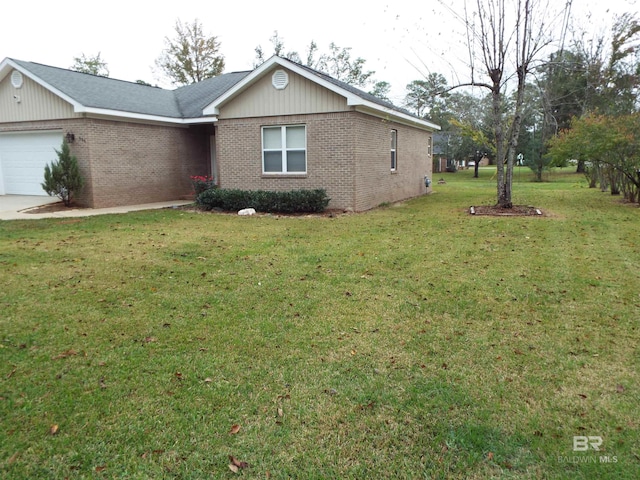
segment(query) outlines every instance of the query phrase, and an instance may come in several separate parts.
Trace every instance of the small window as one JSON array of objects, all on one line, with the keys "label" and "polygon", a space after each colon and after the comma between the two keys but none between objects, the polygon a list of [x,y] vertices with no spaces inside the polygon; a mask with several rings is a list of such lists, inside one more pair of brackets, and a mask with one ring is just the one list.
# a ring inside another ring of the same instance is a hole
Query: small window
[{"label": "small window", "polygon": [[268,174],[306,174],[306,127],[302,125],[290,126],[264,127],[262,129],[263,155],[263,173]]},{"label": "small window", "polygon": [[391,172],[396,171],[397,167],[397,130],[391,130]]}]

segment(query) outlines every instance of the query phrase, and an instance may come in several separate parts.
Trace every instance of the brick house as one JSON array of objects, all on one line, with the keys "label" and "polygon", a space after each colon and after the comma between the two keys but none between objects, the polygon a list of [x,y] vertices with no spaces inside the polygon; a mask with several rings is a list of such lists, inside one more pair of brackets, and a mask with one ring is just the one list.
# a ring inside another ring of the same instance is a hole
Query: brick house
[{"label": "brick house", "polygon": [[253,71],[229,73],[172,91],[8,58],[0,63],[0,194],[45,195],[41,188],[44,165],[57,158],[54,151],[65,137],[78,161],[86,184],[76,202],[94,208],[179,199],[191,193],[191,175],[212,175],[221,188],[276,190],[324,188],[331,199],[329,207],[362,211],[384,203],[411,198],[427,192],[424,179],[432,171],[431,136],[439,127],[362,91],[305,66],[274,56]]}]

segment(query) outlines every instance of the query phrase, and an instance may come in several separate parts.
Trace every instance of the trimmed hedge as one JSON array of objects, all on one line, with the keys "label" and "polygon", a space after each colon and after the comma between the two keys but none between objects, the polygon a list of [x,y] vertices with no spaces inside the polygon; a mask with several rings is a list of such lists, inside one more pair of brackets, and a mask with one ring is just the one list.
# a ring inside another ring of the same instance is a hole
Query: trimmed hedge
[{"label": "trimmed hedge", "polygon": [[257,190],[253,191],[230,189],[208,189],[196,197],[196,202],[198,206],[205,210],[220,209],[226,211],[237,211],[247,208],[253,208],[257,211],[268,213],[315,213],[324,211],[330,201],[324,189],[286,191],[282,192]]}]

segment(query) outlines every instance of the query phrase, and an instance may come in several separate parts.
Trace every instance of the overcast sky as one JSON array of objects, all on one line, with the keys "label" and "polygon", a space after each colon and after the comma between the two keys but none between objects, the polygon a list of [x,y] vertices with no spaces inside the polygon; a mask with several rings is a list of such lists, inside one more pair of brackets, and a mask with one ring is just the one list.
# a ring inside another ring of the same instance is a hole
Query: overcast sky
[{"label": "overcast sky", "polygon": [[[354,2],[329,0],[315,2],[291,1],[223,1],[183,0],[179,1],[115,0],[100,2],[66,0],[52,1],[6,0],[2,7],[2,26],[0,30],[0,59],[7,57],[66,68],[73,64],[73,57],[100,53],[103,60],[107,62],[111,77],[130,81],[141,80],[167,87],[154,72],[154,62],[163,49],[165,36],[173,36],[176,19],[187,23],[199,18],[206,33],[217,36],[226,62],[226,72],[251,69],[255,58],[255,46],[262,45],[268,57],[272,53],[269,39],[277,29],[288,50],[297,50],[302,56],[312,39],[317,43],[320,51],[326,51],[330,42],[335,42],[339,47],[352,47],[352,57],[365,57],[367,69],[375,71],[375,79],[389,82],[392,86],[392,101],[401,102],[406,84],[421,77],[421,73],[441,72],[453,83],[451,64],[458,65],[457,59],[465,54],[456,49],[457,37],[449,32],[459,28],[449,12],[445,12],[437,0],[395,1],[371,0]],[[640,0],[573,0],[572,14],[581,18],[582,25],[595,31],[608,24],[612,13],[639,12]],[[459,4],[462,0],[445,0],[446,4]],[[590,19],[585,17],[588,11],[596,12]]]}]

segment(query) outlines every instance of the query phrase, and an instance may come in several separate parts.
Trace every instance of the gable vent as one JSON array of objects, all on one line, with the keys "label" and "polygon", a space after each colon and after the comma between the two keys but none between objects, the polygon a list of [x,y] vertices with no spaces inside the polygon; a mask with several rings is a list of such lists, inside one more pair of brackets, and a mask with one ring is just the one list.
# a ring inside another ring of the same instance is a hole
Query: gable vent
[{"label": "gable vent", "polygon": [[272,84],[276,89],[281,90],[287,87],[288,83],[288,75],[286,71],[282,70],[278,70],[273,73],[272,79]]},{"label": "gable vent", "polygon": [[22,74],[18,71],[14,70],[11,75],[11,83],[16,89],[20,88],[23,84],[23,78]]}]

